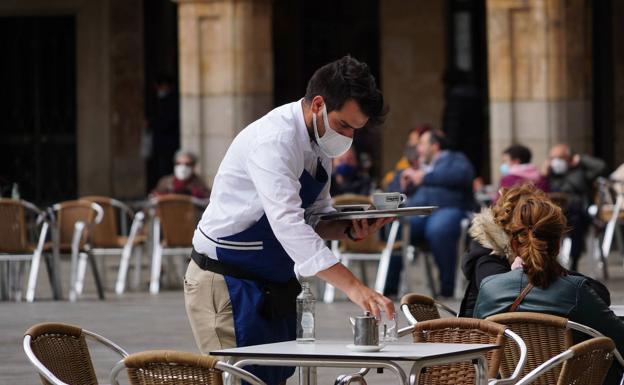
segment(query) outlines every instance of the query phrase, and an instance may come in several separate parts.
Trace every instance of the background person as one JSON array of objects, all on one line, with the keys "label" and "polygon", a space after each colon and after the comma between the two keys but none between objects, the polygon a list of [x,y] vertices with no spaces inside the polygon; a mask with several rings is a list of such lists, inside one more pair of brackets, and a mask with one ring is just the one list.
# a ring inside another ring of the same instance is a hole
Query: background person
[{"label": "background person", "polygon": [[472,190],[472,181],[474,177],[474,170],[470,162],[462,153],[448,150],[444,134],[440,131],[427,131],[420,137],[418,147],[420,159],[423,165],[418,169],[407,168],[401,172],[401,186],[413,185],[417,191],[407,200],[405,206],[427,206],[432,205],[440,207],[432,215],[425,217],[410,217],[412,243],[416,244],[426,241],[433,254],[440,273],[440,295],[444,297],[452,297],[454,292],[458,242],[460,234],[460,222],[466,216],[466,212],[474,209],[474,200]]},{"label": "background person", "polygon": [[361,195],[366,195],[370,194],[371,186],[371,178],[369,174],[360,167],[355,149],[352,146],[345,154],[333,159],[332,181],[330,189],[331,196],[333,196],[350,193]]},{"label": "background person", "polygon": [[207,199],[210,195],[210,189],[195,172],[197,157],[191,152],[183,150],[179,150],[174,157],[174,173],[161,178],[154,189],[149,195],[154,196],[169,194],[177,194],[190,195],[199,199]]},{"label": "background person", "polygon": [[592,193],[594,181],[606,172],[606,164],[603,160],[586,155],[573,154],[567,144],[557,144],[550,150],[549,158],[545,163],[542,171],[546,175],[551,191],[564,193],[567,198],[565,213],[570,228],[571,248],[570,254],[571,264],[571,270],[577,270],[579,260],[584,248],[585,238],[591,218],[586,211],[592,200]]},{"label": "background person", "polygon": [[525,146],[518,144],[509,147],[502,152],[502,162],[500,168],[501,178],[499,184],[499,188],[508,188],[518,184],[529,182],[534,184],[538,188],[545,192],[549,192],[548,182],[545,176],[541,174],[540,170],[531,163],[532,155],[531,150]]}]

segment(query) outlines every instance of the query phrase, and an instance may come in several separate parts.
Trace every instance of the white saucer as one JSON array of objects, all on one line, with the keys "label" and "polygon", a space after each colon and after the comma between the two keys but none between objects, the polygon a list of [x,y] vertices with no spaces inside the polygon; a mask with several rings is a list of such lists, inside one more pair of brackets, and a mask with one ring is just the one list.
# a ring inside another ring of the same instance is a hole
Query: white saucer
[{"label": "white saucer", "polygon": [[378,345],[359,345],[349,344],[348,343],[347,348],[353,351],[360,352],[374,352],[382,350],[386,346],[382,344]]}]

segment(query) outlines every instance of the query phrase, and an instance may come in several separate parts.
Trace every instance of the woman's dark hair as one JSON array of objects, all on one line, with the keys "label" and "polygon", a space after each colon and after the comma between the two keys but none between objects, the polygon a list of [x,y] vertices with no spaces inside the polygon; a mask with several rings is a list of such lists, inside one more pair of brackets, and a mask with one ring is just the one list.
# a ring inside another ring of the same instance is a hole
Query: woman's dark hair
[{"label": "woman's dark hair", "polygon": [[532,284],[545,289],[557,278],[567,274],[566,270],[557,262],[560,241],[566,229],[566,219],[560,207],[553,203],[545,194],[529,183],[504,190],[495,207],[494,213],[495,221],[511,236],[511,245],[516,254],[524,260],[523,268]]},{"label": "woman's dark hair", "polygon": [[509,147],[503,151],[503,154],[507,154],[512,160],[519,160],[521,164],[526,164],[531,162],[532,154],[529,148],[522,145],[517,144]]},{"label": "woman's dark hair", "polygon": [[358,61],[350,56],[346,56],[342,58],[327,64],[315,71],[308,83],[305,96],[306,102],[311,102],[314,97],[318,95],[323,96],[328,112],[341,109],[348,99],[355,99],[363,114],[369,118],[369,124],[375,125],[382,123],[387,110],[384,104],[382,93],[378,88],[367,64]]}]

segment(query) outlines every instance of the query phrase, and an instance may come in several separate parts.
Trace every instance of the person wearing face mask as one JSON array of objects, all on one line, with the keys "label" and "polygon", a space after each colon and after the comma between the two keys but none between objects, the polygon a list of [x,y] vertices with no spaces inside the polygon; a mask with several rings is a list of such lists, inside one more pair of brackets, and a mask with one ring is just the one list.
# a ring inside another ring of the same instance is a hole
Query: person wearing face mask
[{"label": "person wearing face mask", "polygon": [[359,166],[355,149],[351,148],[342,155],[333,159],[333,170],[331,180],[330,196],[351,193],[361,195],[369,195],[371,187],[371,177],[363,170]]},{"label": "person wearing face mask", "polygon": [[[351,146],[354,134],[364,126],[379,123],[385,113],[383,98],[367,65],[347,56],[319,68],[309,80],[305,96],[301,99],[276,108],[246,127],[234,138],[219,167],[213,183],[211,198],[194,234],[192,259],[186,272],[184,285],[186,310],[197,345],[203,354],[219,348],[254,345],[295,339],[296,327],[295,299],[300,290],[296,275],[307,277],[316,276],[343,291],[359,307],[379,317],[381,309],[392,318],[396,314],[392,301],[364,285],[339,260],[326,245],[325,239],[361,239],[377,231],[392,220],[319,221],[321,215],[335,211],[331,205],[329,180],[332,159],[344,154]],[[270,385],[283,383],[295,370],[291,368],[269,367],[253,367],[252,372]]]},{"label": "person wearing face mask", "polygon": [[499,188],[509,188],[515,185],[527,182],[533,183],[536,187],[545,192],[549,192],[548,182],[545,176],[541,175],[540,170],[531,163],[532,154],[529,148],[518,144],[509,147],[502,152],[502,161],[500,168],[501,180],[500,178]]},{"label": "person wearing face mask", "polygon": [[210,195],[210,189],[194,171],[197,159],[193,153],[183,150],[179,150],[174,157],[174,174],[162,177],[150,195],[155,196],[169,194],[177,194],[190,195],[200,199],[207,199]]},{"label": "person wearing face mask", "polygon": [[549,159],[545,161],[542,171],[547,177],[551,191],[565,194],[567,202],[564,212],[571,229],[569,233],[572,242],[570,254],[572,270],[577,270],[580,257],[584,247],[584,241],[591,219],[586,211],[592,199],[591,195],[594,181],[606,172],[606,165],[603,160],[587,155],[573,154],[567,144],[557,144],[550,149]]}]

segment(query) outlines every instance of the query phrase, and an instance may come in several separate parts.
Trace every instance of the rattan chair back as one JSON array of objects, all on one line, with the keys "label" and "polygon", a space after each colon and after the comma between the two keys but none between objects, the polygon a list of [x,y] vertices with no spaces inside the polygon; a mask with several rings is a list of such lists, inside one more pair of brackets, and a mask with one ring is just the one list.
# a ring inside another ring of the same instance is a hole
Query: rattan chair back
[{"label": "rattan chair back", "polygon": [[[33,352],[42,364],[60,380],[70,385],[97,385],[98,383],[86,341],[82,329],[75,326],[64,324],[47,323],[33,326],[24,333],[32,337],[30,344]],[[40,376],[44,385],[52,385],[44,377]]]},{"label": "rattan chair back", "polygon": [[[414,342],[459,343],[470,343],[497,344],[503,346],[506,339],[504,335],[506,327],[490,321],[467,318],[446,318],[420,322],[414,325],[413,338]],[[424,368],[419,378],[419,384],[456,385],[468,385],[475,384],[475,370],[472,361],[452,364],[431,366]],[[493,379],[498,373],[501,359],[502,349],[495,349],[488,352],[486,356],[488,363],[488,376]]]},{"label": "rattan chair back", "polygon": [[0,198],[0,253],[16,253],[28,251],[27,234],[25,215],[23,206],[19,200]]},{"label": "rattan chair back", "polygon": [[96,248],[108,248],[119,247],[118,237],[120,233],[119,228],[119,219],[111,198],[102,196],[87,196],[80,199],[96,203],[102,207],[104,214],[101,222],[93,226],[90,232],[90,241],[92,246]]},{"label": "rattan chair back", "polygon": [[165,247],[190,247],[192,244],[192,239],[197,223],[197,208],[191,196],[175,194],[168,194],[155,198],[156,208],[156,215],[159,217],[162,230],[162,242]]},{"label": "rattan chair back", "polygon": [[423,295],[412,293],[404,295],[401,299],[401,308],[406,307],[414,318],[419,322],[437,319],[441,318],[439,311],[434,300],[430,297]]},{"label": "rattan chair back", "polygon": [[218,361],[215,357],[207,356],[184,352],[162,350],[148,351],[132,354],[123,360],[127,371],[130,384],[135,385],[153,385],[157,384],[162,385],[170,384],[181,385],[222,385],[223,383],[221,370],[214,368]]},{"label": "rattan chair back", "polygon": [[83,200],[72,200],[59,203],[53,206],[57,212],[56,217],[56,224],[60,245],[69,245],[71,244],[74,231],[74,226],[76,222],[81,221],[87,225],[86,230],[83,232],[80,245],[82,247],[85,243],[88,237],[89,227],[94,221],[96,216],[96,211],[91,207],[91,202]]},{"label": "rattan chair back", "polygon": [[[567,318],[546,314],[527,312],[509,312],[491,316],[486,319],[507,326],[524,340],[527,347],[527,361],[521,375],[525,375],[546,361],[569,348],[573,343],[571,330],[567,326]],[[517,364],[520,353],[516,346],[511,344],[506,344],[500,367],[500,372],[503,377],[510,376]],[[542,385],[555,384],[562,368],[557,366],[542,376],[535,382]]]},{"label": "rattan chair back", "polygon": [[565,361],[558,379],[557,385],[581,384],[586,385],[601,385],[603,382],[614,358],[614,353],[615,345],[611,339],[606,337],[596,337],[568,348],[574,353],[573,357]]}]

